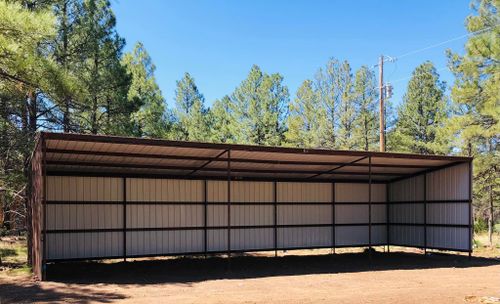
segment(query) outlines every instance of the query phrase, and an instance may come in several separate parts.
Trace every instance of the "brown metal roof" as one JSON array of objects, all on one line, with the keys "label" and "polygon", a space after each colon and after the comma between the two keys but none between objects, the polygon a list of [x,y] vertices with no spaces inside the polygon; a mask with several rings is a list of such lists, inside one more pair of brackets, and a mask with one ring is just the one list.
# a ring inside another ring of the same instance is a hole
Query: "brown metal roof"
[{"label": "brown metal roof", "polygon": [[306,149],[279,147],[175,141],[141,138],[65,133],[42,133],[39,137],[45,141],[47,174],[139,176],[192,178],[228,178],[228,151],[230,151],[230,177],[236,179],[279,180],[323,181],[367,181],[370,176],[370,167],[369,162],[371,158],[371,180],[375,182],[387,182],[465,162],[470,162],[472,158],[464,157],[378,152],[317,149]]}]

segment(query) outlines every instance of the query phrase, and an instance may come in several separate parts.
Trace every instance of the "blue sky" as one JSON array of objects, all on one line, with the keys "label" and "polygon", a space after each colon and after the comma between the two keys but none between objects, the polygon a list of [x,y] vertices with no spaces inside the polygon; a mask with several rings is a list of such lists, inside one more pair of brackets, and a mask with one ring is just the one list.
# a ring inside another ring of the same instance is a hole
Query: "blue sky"
[{"label": "blue sky", "polygon": [[[194,78],[208,105],[232,91],[246,76],[253,64],[259,65],[265,72],[282,74],[293,98],[298,87],[305,79],[312,78],[319,67],[323,66],[330,57],[349,60],[354,70],[362,65],[374,66],[380,54],[396,56],[466,34],[464,18],[471,13],[468,0],[358,1],[255,0],[251,1],[193,0],[153,0],[135,1],[116,0],[111,3],[117,18],[117,30],[127,41],[126,50],[130,50],[137,41],[143,42],[157,68],[156,77],[165,98],[171,107],[174,97],[175,81],[181,78],[184,72],[189,72]],[[402,58],[395,63],[386,63],[385,80],[394,83],[393,103],[399,103],[405,91],[408,78],[415,67],[426,60],[431,60],[439,70],[447,65],[445,50],[449,48],[462,52],[465,38]],[[438,71],[450,87],[454,78],[446,68]]]}]

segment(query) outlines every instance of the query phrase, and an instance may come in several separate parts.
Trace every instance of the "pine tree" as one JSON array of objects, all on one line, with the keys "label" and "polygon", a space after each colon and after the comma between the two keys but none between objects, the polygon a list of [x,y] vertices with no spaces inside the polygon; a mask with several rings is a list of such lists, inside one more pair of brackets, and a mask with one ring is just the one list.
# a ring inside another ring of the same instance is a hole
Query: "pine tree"
[{"label": "pine tree", "polygon": [[394,132],[390,135],[392,143],[398,151],[410,152],[424,154],[441,154],[449,151],[449,146],[444,138],[440,135],[440,131],[443,127],[448,115],[447,99],[445,95],[445,83],[439,80],[439,77],[434,66],[431,62],[427,61],[416,68],[413,73],[408,85],[407,90],[403,98],[403,102],[398,109],[398,119],[396,123]]},{"label": "pine tree", "polygon": [[287,122],[287,130],[285,133],[285,141],[287,145],[298,147],[316,148],[322,146],[322,137],[321,139],[323,125],[322,124],[326,118],[326,114],[319,98],[318,94],[314,89],[312,80],[305,80],[298,89],[296,98],[289,104],[289,114]]},{"label": "pine tree", "polygon": [[262,72],[258,66],[254,65],[250,71],[247,77],[235,90],[231,97],[231,105],[234,116],[234,123],[238,126],[232,129],[236,131],[235,138],[238,143],[265,145],[280,145],[283,139],[283,135],[285,130],[286,108],[289,97],[288,89],[283,83],[283,77],[278,74],[273,74],[269,75]]},{"label": "pine tree", "polygon": [[235,134],[237,126],[234,120],[232,109],[231,100],[229,96],[225,96],[221,99],[215,101],[209,112],[210,125],[212,126],[211,139],[212,142],[221,143],[236,143]]},{"label": "pine tree", "polygon": [[122,62],[131,78],[131,82],[128,92],[128,99],[130,104],[135,104],[140,107],[138,111],[132,114],[131,118],[136,127],[136,135],[157,138],[169,138],[169,134],[171,127],[170,117],[166,111],[166,105],[160,89],[156,81],[154,73],[156,68],[142,43],[138,42],[135,46],[132,52],[124,55]]},{"label": "pine tree", "polygon": [[498,208],[498,197],[500,197],[500,150],[498,144],[500,140],[500,92],[500,45],[499,41],[500,33],[500,4],[498,0],[484,0],[482,1],[473,1],[472,6],[476,13],[466,18],[466,28],[470,33],[477,32],[469,38],[465,46],[465,54],[462,56],[448,52],[451,68],[456,78],[451,94],[454,104],[455,114],[448,123],[448,130],[451,134],[450,138],[455,139],[455,144],[461,154],[474,157],[474,205],[480,207],[478,210],[487,209],[490,239],[492,234],[495,208]]},{"label": "pine tree", "polygon": [[358,70],[356,71],[354,83],[353,98],[356,110],[356,118],[354,122],[355,127],[353,134],[354,148],[367,151],[369,150],[373,150],[378,142],[378,136],[379,128],[377,112],[377,97],[378,99],[376,79],[374,74],[367,66],[363,66]]},{"label": "pine tree", "polygon": [[352,139],[353,133],[353,124],[355,117],[354,104],[352,98],[352,75],[350,66],[347,61],[342,62],[332,57],[327,63],[324,69],[319,69],[315,78],[315,86],[326,113],[326,118],[323,123],[324,127],[322,137],[325,147],[336,149],[340,148],[347,149],[352,148],[354,144]]},{"label": "pine tree", "polygon": [[183,78],[179,81],[178,80],[175,95],[176,105],[175,112],[177,123],[175,135],[175,138],[179,140],[204,141],[209,141],[211,137],[209,133],[210,131],[209,121],[207,113],[208,111],[204,105],[204,97],[199,91],[194,79],[189,73],[185,73]]},{"label": "pine tree", "polygon": [[76,113],[80,122],[81,131],[93,133],[122,134],[131,133],[132,127],[129,117],[131,113],[137,110],[135,105],[128,104],[127,96],[130,79],[120,61],[125,42],[116,31],[116,21],[108,0],[84,0],[82,8],[81,24],[78,35],[83,39],[83,47],[80,51],[81,57],[75,69],[80,72],[78,76],[83,82],[83,96]]},{"label": "pine tree", "polygon": [[345,60],[340,67],[339,72],[335,77],[335,82],[334,82],[337,93],[338,103],[337,119],[338,123],[338,134],[337,136],[339,148],[343,149],[352,150],[355,144],[353,138],[354,128],[353,124],[356,118],[356,111],[352,93],[352,85],[353,87],[352,74],[350,64]]}]

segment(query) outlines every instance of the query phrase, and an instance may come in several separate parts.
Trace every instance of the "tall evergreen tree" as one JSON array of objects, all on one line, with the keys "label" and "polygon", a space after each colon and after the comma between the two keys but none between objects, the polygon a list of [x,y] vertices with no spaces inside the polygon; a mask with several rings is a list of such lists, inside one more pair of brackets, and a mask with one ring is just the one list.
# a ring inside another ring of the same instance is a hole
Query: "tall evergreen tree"
[{"label": "tall evergreen tree", "polygon": [[352,94],[353,85],[352,74],[350,64],[345,60],[341,65],[337,75],[335,75],[335,82],[334,82],[337,93],[338,103],[337,117],[338,125],[338,148],[350,150],[354,148],[355,143],[353,138],[354,132],[354,122],[356,118],[356,112],[355,105]]},{"label": "tall evergreen tree", "polygon": [[305,80],[298,89],[296,98],[289,104],[289,114],[287,122],[287,130],[285,133],[285,141],[287,145],[298,147],[318,148],[322,146],[322,137],[324,124],[323,124],[326,118],[326,113],[317,93],[314,89],[312,80]]},{"label": "tall evergreen tree", "polygon": [[326,113],[326,118],[324,122],[325,127],[322,136],[325,147],[332,148],[342,148],[347,149],[353,147],[353,124],[355,116],[354,105],[352,98],[352,74],[350,66],[347,61],[342,62],[332,57],[327,63],[324,69],[320,68],[316,74],[315,81],[315,86]]},{"label": "tall evergreen tree", "polygon": [[178,123],[176,129],[176,133],[175,137],[179,140],[206,141],[210,141],[210,126],[208,125],[209,121],[206,108],[205,108],[203,95],[199,91],[194,79],[189,73],[185,73],[183,78],[177,82],[175,97],[176,104],[175,113]]},{"label": "tall evergreen tree", "polygon": [[135,46],[132,52],[128,53],[123,56],[122,62],[131,78],[131,82],[128,92],[128,99],[130,104],[135,104],[140,107],[137,112],[133,113],[131,118],[136,127],[136,135],[157,138],[168,138],[171,127],[171,118],[166,111],[166,104],[161,91],[156,81],[154,73],[156,68],[142,43],[138,42]]},{"label": "tall evergreen tree", "polygon": [[356,110],[356,118],[354,122],[355,127],[353,134],[354,148],[367,151],[369,150],[373,150],[378,142],[378,136],[379,128],[377,112],[377,85],[374,73],[367,66],[363,66],[358,70],[356,71],[354,83],[353,98]]},{"label": "tall evergreen tree", "polygon": [[466,18],[466,28],[471,33],[477,33],[470,37],[465,46],[465,52],[463,56],[450,52],[448,53],[451,69],[454,73],[456,78],[452,91],[452,99],[454,103],[455,115],[449,120],[448,129],[451,134],[450,138],[456,139],[455,144],[461,154],[474,157],[474,205],[479,216],[483,216],[482,210],[486,210],[489,225],[490,243],[495,215],[495,208],[499,208],[500,186],[500,151],[499,147],[500,137],[500,46],[499,40],[500,34],[500,2],[496,0],[472,1],[474,14]]},{"label": "tall evergreen tree", "polygon": [[229,96],[224,96],[223,98],[214,102],[209,112],[209,118],[211,121],[210,125],[212,126],[211,139],[212,142],[221,143],[236,143],[235,134],[237,130],[238,126],[234,120],[234,117],[233,117],[231,100]]},{"label": "tall evergreen tree", "polygon": [[238,127],[238,131],[235,137],[236,141],[240,143],[267,145],[280,145],[283,139],[283,135],[285,130],[285,123],[287,112],[287,105],[289,98],[288,88],[283,83],[283,77],[278,74],[273,74],[269,75],[262,72],[258,66],[254,65],[250,71],[246,79],[239,85],[231,96],[232,104],[232,111],[234,114],[234,122]]},{"label": "tall evergreen tree", "polygon": [[81,0],[54,0],[53,9],[57,21],[56,26],[57,34],[55,38],[52,42],[52,55],[59,66],[64,77],[64,80],[58,88],[58,94],[52,97],[52,101],[58,106],[51,114],[51,119],[53,123],[62,125],[63,132],[77,131],[78,126],[71,115],[81,98],[78,93],[81,92],[82,84],[77,76],[75,69],[75,64],[80,58],[80,52],[85,48],[83,35],[79,34],[79,27],[81,26],[80,17],[83,8]]},{"label": "tall evergreen tree", "polygon": [[446,141],[440,135],[440,131],[443,127],[448,115],[447,99],[444,94],[445,90],[445,83],[439,80],[439,77],[434,66],[431,62],[425,62],[415,69],[408,84],[407,90],[403,98],[403,102],[398,109],[398,119],[396,123],[394,132],[391,135],[393,143],[397,150],[407,152],[426,154],[441,154],[449,151],[449,146]]},{"label": "tall evergreen tree", "polygon": [[108,0],[84,0],[81,19],[80,35],[84,38],[84,47],[80,52],[81,57],[76,68],[81,73],[77,76],[83,81],[84,97],[78,110],[78,114],[82,131],[93,133],[125,134],[131,130],[132,126],[128,116],[137,109],[128,103],[127,97],[129,80],[125,70],[120,61],[125,42],[116,31],[116,21]]}]

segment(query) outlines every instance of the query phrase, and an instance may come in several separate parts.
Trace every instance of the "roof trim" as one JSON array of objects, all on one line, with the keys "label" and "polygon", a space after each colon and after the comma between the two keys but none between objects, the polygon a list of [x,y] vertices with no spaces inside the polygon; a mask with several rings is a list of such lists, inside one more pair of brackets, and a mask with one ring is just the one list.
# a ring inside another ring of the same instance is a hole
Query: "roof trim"
[{"label": "roof trim", "polygon": [[474,159],[472,157],[456,156],[426,155],[402,153],[363,151],[336,150],[318,149],[308,149],[285,147],[263,146],[235,144],[224,144],[200,142],[174,141],[169,140],[144,138],[127,137],[103,135],[94,135],[71,133],[40,132],[40,138],[45,139],[72,141],[79,141],[137,145],[163,146],[172,147],[178,147],[219,150],[228,150],[258,152],[304,154],[329,155],[359,156],[391,158],[398,158],[447,161],[460,162],[470,162]]}]

